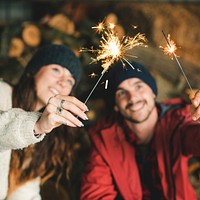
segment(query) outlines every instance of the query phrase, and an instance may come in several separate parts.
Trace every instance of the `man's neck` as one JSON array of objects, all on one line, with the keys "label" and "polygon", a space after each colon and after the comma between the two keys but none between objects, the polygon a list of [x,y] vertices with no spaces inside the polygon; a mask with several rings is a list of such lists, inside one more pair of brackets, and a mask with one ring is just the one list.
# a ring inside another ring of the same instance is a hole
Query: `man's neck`
[{"label": "man's neck", "polygon": [[145,144],[149,143],[152,138],[154,134],[154,130],[158,119],[158,113],[156,107],[152,112],[148,119],[143,122],[139,123],[135,123],[128,121],[126,121],[127,124],[130,129],[131,129],[138,139],[138,144]]}]

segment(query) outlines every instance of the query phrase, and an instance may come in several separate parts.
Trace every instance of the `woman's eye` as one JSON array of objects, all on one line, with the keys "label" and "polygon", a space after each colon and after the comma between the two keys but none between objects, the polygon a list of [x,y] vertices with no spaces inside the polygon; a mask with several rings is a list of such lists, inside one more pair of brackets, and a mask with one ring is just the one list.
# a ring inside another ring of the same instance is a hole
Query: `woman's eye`
[{"label": "woman's eye", "polygon": [[69,85],[73,87],[75,83],[73,80],[69,79],[68,78],[67,82]]},{"label": "woman's eye", "polygon": [[62,73],[60,69],[56,68],[52,68],[54,72],[58,73],[56,74],[61,74]]}]

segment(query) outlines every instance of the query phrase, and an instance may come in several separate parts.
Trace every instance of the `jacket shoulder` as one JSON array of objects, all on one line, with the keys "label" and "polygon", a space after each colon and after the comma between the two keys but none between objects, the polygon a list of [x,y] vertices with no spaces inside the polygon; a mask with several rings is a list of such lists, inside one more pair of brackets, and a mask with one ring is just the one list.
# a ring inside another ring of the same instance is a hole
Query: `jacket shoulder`
[{"label": "jacket shoulder", "polygon": [[91,125],[90,132],[98,132],[104,129],[106,129],[110,127],[114,124],[115,120],[115,117],[113,113],[110,115],[106,115],[99,119],[98,122],[96,122],[92,127]]},{"label": "jacket shoulder", "polygon": [[168,119],[171,119],[171,121],[177,121],[177,119],[182,119],[184,116],[184,120],[185,119],[191,120],[191,111],[190,104],[186,101],[180,98],[175,98],[173,99],[172,99],[165,101],[161,103],[161,110],[160,117],[163,118],[164,116],[168,116]]},{"label": "jacket shoulder", "polygon": [[184,104],[182,105],[189,103],[184,100],[180,98],[173,98],[169,100],[162,101],[162,104],[169,105],[177,105],[180,104],[178,105]]}]

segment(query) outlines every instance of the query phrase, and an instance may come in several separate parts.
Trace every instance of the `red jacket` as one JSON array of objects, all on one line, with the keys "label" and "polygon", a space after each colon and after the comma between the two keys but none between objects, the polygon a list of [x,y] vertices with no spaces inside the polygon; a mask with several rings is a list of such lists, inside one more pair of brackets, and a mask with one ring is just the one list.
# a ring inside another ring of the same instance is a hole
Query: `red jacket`
[{"label": "red jacket", "polygon": [[[93,145],[89,161],[83,174],[81,193],[81,199],[87,200],[104,199],[108,200],[115,199],[120,194],[123,199],[128,200],[142,200],[142,192],[139,174],[137,164],[135,158],[135,151],[134,146],[129,143],[119,123],[115,122],[108,126],[109,122],[104,120],[103,120],[90,130],[90,134]],[[200,125],[191,120],[190,107],[189,105],[183,105],[183,102],[179,99],[174,99],[161,106],[160,117],[156,126],[154,135],[156,152],[158,163],[159,173],[161,178],[161,182],[166,200],[197,200],[196,195],[192,187],[188,178],[188,160],[191,155],[200,155]]]}]

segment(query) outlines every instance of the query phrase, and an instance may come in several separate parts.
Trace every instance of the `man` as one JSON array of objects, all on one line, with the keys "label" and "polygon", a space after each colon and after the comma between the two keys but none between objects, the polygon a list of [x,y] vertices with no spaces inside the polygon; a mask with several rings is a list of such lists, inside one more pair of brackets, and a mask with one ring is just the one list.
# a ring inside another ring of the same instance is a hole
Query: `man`
[{"label": "man", "polygon": [[93,146],[89,160],[83,175],[81,193],[81,199],[103,199],[150,200],[193,200],[197,199],[193,189],[188,178],[188,160],[191,155],[200,155],[200,126],[198,122],[200,118],[200,92],[197,92],[191,104],[196,110],[191,114],[190,105],[180,99],[173,99],[163,103],[156,102],[157,88],[155,80],[146,68],[139,64],[132,62],[131,64],[135,67],[135,71],[128,65],[124,70],[121,64],[117,64],[110,70],[109,85],[109,93],[108,97],[113,105],[113,113],[107,118],[102,119],[95,127],[91,128],[90,133],[91,139]]}]

